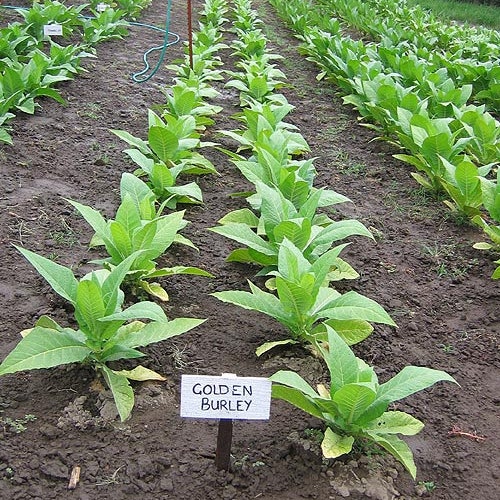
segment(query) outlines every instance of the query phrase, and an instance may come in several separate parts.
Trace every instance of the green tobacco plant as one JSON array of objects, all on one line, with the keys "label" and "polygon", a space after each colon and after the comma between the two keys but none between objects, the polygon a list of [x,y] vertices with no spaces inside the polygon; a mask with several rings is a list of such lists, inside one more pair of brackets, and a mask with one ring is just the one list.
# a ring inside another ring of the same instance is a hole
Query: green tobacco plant
[{"label": "green tobacco plant", "polygon": [[318,347],[327,364],[330,375],[330,388],[319,385],[316,392],[300,375],[292,371],[279,371],[270,377],[273,383],[272,394],[274,398],[283,400],[324,421],[327,426],[321,447],[325,458],[336,458],[350,452],[356,440],[367,440],[375,443],[390,453],[403,464],[415,480],[416,468],[411,449],[397,434],[414,435],[421,431],[424,426],[422,422],[404,411],[387,411],[391,404],[427,388],[440,381],[457,382],[446,372],[423,367],[407,366],[387,382],[380,384],[373,368],[357,357],[333,328],[327,327],[328,337],[328,347]]},{"label": "green tobacco plant", "polygon": [[283,80],[286,80],[286,75],[272,64],[269,64],[266,60],[262,61],[252,61],[246,62],[240,62],[238,65],[242,68],[242,72],[228,72],[232,78],[225,86],[230,88],[234,88],[240,92],[240,103],[242,107],[251,105],[255,101],[263,103],[273,99],[275,90],[284,86]]},{"label": "green tobacco plant", "polygon": [[161,215],[162,207],[156,209],[156,199],[153,192],[142,181],[131,174],[124,173],[122,177],[121,186],[122,201],[116,213],[115,219],[106,220],[97,210],[74,201],[68,200],[80,213],[96,232],[91,242],[91,246],[104,245],[109,255],[107,259],[93,261],[112,269],[133,254],[137,256],[130,265],[125,278],[127,282],[132,283],[154,296],[164,301],[168,300],[168,294],[159,283],[148,281],[155,278],[180,274],[187,274],[211,277],[210,273],[198,268],[181,266],[158,268],[155,260],[164,254],[173,243],[184,244],[196,249],[191,241],[177,233],[188,224],[183,218],[185,211]]},{"label": "green tobacco plant", "polygon": [[[330,249],[334,243],[353,235],[372,236],[368,229],[357,220],[333,221],[325,215],[317,213],[317,208],[343,202],[348,199],[332,191],[319,189],[303,190],[300,198],[299,209],[279,191],[261,182],[256,183],[257,192],[251,199],[260,211],[260,218],[247,208],[231,212],[218,221],[222,225],[209,229],[246,246],[235,250],[228,256],[227,261],[253,263],[264,267],[258,275],[266,275],[277,268],[281,243],[286,239],[300,250],[306,260],[313,262]],[[329,272],[329,281],[359,276],[346,262],[337,257]],[[339,247],[338,254],[346,246]],[[299,192],[298,188],[295,193],[298,198]]]},{"label": "green tobacco plant", "polygon": [[460,130],[453,131],[451,127],[453,119],[449,118],[431,118],[424,113],[420,114],[414,114],[408,110],[398,109],[400,131],[396,132],[401,143],[411,154],[398,154],[394,157],[410,164],[423,173],[411,173],[415,180],[426,188],[437,192],[441,190],[441,180],[444,176],[445,170],[442,159],[447,160],[452,166],[463,158],[462,154],[471,138],[460,137]]},{"label": "green tobacco plant", "polygon": [[181,173],[198,175],[217,172],[211,162],[193,149],[213,144],[200,142],[195,117],[190,115],[178,117],[168,114],[164,114],[164,120],[153,112],[149,110],[149,128],[147,141],[138,138],[125,131],[113,130],[116,135],[133,147],[125,151],[140,168],[136,173],[140,176],[146,176],[151,187],[160,201],[167,201],[167,208],[175,208],[178,203],[202,203],[202,194],[198,185],[194,182],[183,185],[177,185],[177,178]]},{"label": "green tobacco plant", "polygon": [[[500,254],[500,223],[500,169],[497,169],[497,180],[480,178],[484,205],[493,221],[497,222],[496,225],[483,219],[479,214],[472,219],[474,223],[481,227],[490,240],[490,242],[480,242],[473,245],[476,248],[482,250],[490,250]],[[499,265],[495,270],[492,276],[493,279],[500,279],[500,260],[494,262]]]},{"label": "green tobacco plant", "polygon": [[[479,169],[466,157],[462,161],[455,165],[452,164],[445,159],[441,158],[445,171],[441,181],[441,185],[453,201],[453,203],[447,200],[443,201],[452,211],[456,211],[470,218],[480,214],[480,209],[483,204],[483,199],[480,178],[486,168]],[[488,166],[485,170],[488,171],[490,167]]]},{"label": "green tobacco plant", "polygon": [[68,7],[56,0],[45,0],[45,3],[33,3],[32,8],[28,10],[20,10],[19,13],[23,16],[28,27],[28,32],[41,41],[44,38],[43,27],[50,24],[58,24],[62,26],[63,36],[68,37],[74,32],[75,28],[83,26],[83,19],[80,15],[81,11],[86,7],[86,4],[78,6],[72,6]]},{"label": "green tobacco plant", "polygon": [[[159,374],[140,365],[131,370],[115,370],[107,366],[107,362],[144,357],[138,348],[182,334],[201,324],[204,320],[189,318],[180,318],[169,321],[161,307],[153,302],[142,301],[122,309],[124,298],[120,285],[136,259],[140,257],[140,252],[132,254],[112,270],[101,269],[90,273],[78,280],[70,269],[25,249],[17,248],[58,294],[72,305],[78,329],[63,327],[47,316],[42,316],[31,330],[23,332],[23,338],[0,365],[0,375],[34,369],[47,368],[70,363],[90,363],[102,374],[113,395],[121,421],[128,419],[134,404],[134,394],[129,380],[164,380]],[[151,321],[146,324],[138,319],[146,319]]]},{"label": "green tobacco plant", "polygon": [[104,41],[122,38],[128,34],[127,26],[130,24],[127,21],[123,20],[124,11],[108,8],[101,12],[93,11],[94,17],[85,20],[83,27],[83,40],[87,45],[92,46]]},{"label": "green tobacco plant", "polygon": [[305,139],[294,125],[284,122],[283,119],[295,108],[289,104],[284,96],[280,95],[275,95],[271,100],[265,103],[254,101],[250,102],[250,107],[243,110],[242,114],[235,116],[239,121],[243,122],[247,127],[243,130],[221,131],[221,133],[237,141],[240,145],[239,150],[256,148],[260,146],[264,148],[267,144],[275,152],[277,144],[268,144],[272,142],[279,143],[277,137],[282,137],[282,144],[286,145],[286,149],[281,146],[276,152],[286,151],[287,155],[299,155],[311,151]]},{"label": "green tobacco plant", "polygon": [[[208,126],[214,123],[210,117],[220,112],[223,107],[208,104],[203,100],[207,98],[213,98],[219,94],[215,89],[202,86],[196,79],[178,81],[169,94],[165,92],[167,103],[164,107],[166,111],[164,118],[169,121],[168,115],[178,118],[189,115],[194,117],[196,122],[196,129],[203,130]],[[170,119],[171,123],[174,120]]]},{"label": "green tobacco plant", "polygon": [[342,294],[328,287],[330,272],[344,246],[339,246],[324,253],[313,263],[309,262],[298,248],[285,238],[279,246],[277,271],[269,273],[275,276],[276,295],[265,292],[249,281],[251,291],[228,291],[216,292],[211,294],[222,301],[237,305],[245,309],[258,311],[274,318],[288,329],[292,339],[266,343],[257,349],[258,356],[279,345],[301,342],[315,343],[326,340],[326,326],[334,327],[350,345],[356,343],[367,337],[373,330],[370,321],[395,326],[394,322],[382,307],[373,300],[353,291]]}]

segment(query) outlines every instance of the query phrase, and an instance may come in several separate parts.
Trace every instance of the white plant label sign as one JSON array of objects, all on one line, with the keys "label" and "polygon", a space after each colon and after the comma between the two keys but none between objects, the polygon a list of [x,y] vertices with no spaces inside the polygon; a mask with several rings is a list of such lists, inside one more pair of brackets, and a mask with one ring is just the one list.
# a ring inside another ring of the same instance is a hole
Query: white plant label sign
[{"label": "white plant label sign", "polygon": [[62,25],[56,24],[50,24],[48,25],[44,25],[43,29],[44,35],[45,36],[62,36],[63,34]]},{"label": "white plant label sign", "polygon": [[254,377],[237,377],[231,374],[224,374],[220,376],[182,375],[181,386],[181,402],[180,417],[215,419],[266,420],[268,420],[270,415],[271,389],[271,381],[266,378]]},{"label": "white plant label sign", "polygon": [[108,9],[108,4],[104,3],[99,3],[98,5],[97,3],[96,10],[99,12],[103,12]]}]

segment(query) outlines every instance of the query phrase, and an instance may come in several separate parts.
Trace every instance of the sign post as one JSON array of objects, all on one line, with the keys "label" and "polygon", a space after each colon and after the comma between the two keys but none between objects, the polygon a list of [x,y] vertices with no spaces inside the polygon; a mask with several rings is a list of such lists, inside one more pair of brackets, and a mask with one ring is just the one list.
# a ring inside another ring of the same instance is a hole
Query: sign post
[{"label": "sign post", "polygon": [[218,470],[229,470],[233,427],[233,420],[268,420],[270,415],[271,387],[271,382],[268,378],[250,377],[238,377],[234,374],[222,374],[222,376],[212,376],[182,375],[181,388],[181,417],[210,419],[215,418],[219,420],[216,455],[216,466]]},{"label": "sign post", "polygon": [[220,419],[218,429],[217,444],[215,461],[217,470],[224,470],[229,471],[230,467],[230,461],[233,427],[233,419]]}]

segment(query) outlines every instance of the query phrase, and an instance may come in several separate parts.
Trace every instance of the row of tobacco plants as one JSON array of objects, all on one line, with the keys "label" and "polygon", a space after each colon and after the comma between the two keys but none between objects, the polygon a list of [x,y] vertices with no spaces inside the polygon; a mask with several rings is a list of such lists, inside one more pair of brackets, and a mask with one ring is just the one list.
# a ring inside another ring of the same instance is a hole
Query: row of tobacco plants
[{"label": "row of tobacco plants", "polygon": [[[0,30],[0,142],[13,143],[7,125],[18,112],[33,114],[38,106],[36,100],[40,97],[48,97],[62,103],[63,99],[56,87],[59,82],[70,80],[83,71],[82,58],[95,57],[95,48],[98,43],[108,40],[120,38],[127,34],[127,22],[124,18],[134,18],[149,4],[149,0],[117,0],[115,9],[104,2],[93,0],[88,4],[77,6],[66,6],[58,1],[46,0],[42,3],[33,3],[32,8],[15,8],[16,13],[23,17],[23,21],[12,23]],[[47,28],[55,25],[61,27],[61,34],[56,37],[62,44],[57,43],[51,36],[45,33]],[[85,11],[90,15],[82,15]]]},{"label": "row of tobacco plants", "polygon": [[[139,300],[126,307],[124,289],[137,298],[148,294],[161,301],[168,301],[168,293],[155,279],[178,274],[187,274],[211,277],[207,271],[191,266],[158,267],[157,260],[175,243],[196,248],[194,243],[179,233],[189,223],[184,218],[184,211],[176,211],[178,203],[202,203],[202,193],[196,183],[179,184],[181,175],[215,173],[215,167],[196,150],[205,145],[200,140],[200,132],[213,121],[210,116],[221,110],[203,101],[216,94],[207,82],[220,77],[219,60],[214,54],[218,27],[207,20],[195,40],[195,70],[190,70],[187,60],[175,67],[178,75],[160,114],[149,112],[149,127],[147,141],[136,137],[125,131],[113,131],[131,146],[126,152],[138,166],[134,174],[123,172],[120,184],[121,201],[114,218],[106,219],[96,209],[73,200],[67,200],[85,219],[95,232],[89,247],[105,247],[106,257],[92,261],[100,267],[77,280],[71,269],[26,249],[17,248],[55,291],[73,307],[77,329],[62,326],[48,316],[40,317],[33,328],[22,332],[22,339],[0,366],[0,375],[73,363],[92,364],[101,375],[112,392],[121,421],[128,418],[134,405],[134,393],[129,381],[164,380],[160,374],[140,365],[131,370],[116,370],[108,367],[109,362],[144,357],[139,348],[186,332],[203,323],[203,319],[187,318],[168,319],[162,306],[151,300]],[[206,19],[216,18],[215,5],[207,5]]]},{"label": "row of tobacco plants", "polygon": [[284,85],[285,76],[272,61],[281,57],[269,52],[261,21],[248,0],[235,0],[231,32],[236,36],[230,46],[236,59],[236,71],[228,72],[230,79],[225,86],[239,90],[241,111],[235,117],[241,124],[240,128],[222,133],[236,141],[237,150],[225,150],[233,163],[254,188],[251,192],[238,194],[246,198],[249,206],[227,213],[212,230],[243,245],[230,253],[228,261],[249,263],[259,267],[258,276],[265,277],[265,290],[249,281],[250,291],[232,290],[213,293],[215,297],[223,301],[268,315],[283,324],[291,338],[266,343],[257,349],[258,356],[278,346],[299,343],[323,359],[330,375],[329,387],[319,384],[316,391],[295,371],[279,371],[271,376],[273,397],[284,400],[325,422],[322,450],[325,458],[335,458],[350,452],[355,441],[371,441],[381,446],[403,464],[414,478],[416,470],[411,450],[396,434],[413,435],[423,429],[423,423],[403,411],[387,411],[390,404],[442,380],[455,381],[445,372],[423,367],[408,366],[387,382],[380,384],[373,367],[356,357],[350,346],[363,340],[373,332],[372,323],[395,324],[379,303],[354,291],[340,293],[332,285],[341,280],[355,278],[359,274],[339,255],[348,244],[340,242],[353,235],[372,237],[367,228],[357,220],[332,220],[323,209],[350,200],[332,190],[314,187],[316,172],[312,159],[303,159],[310,148],[297,128],[284,120],[293,108],[277,90]]},{"label": "row of tobacco plants", "polygon": [[225,0],[207,0],[198,32],[194,34],[193,67],[185,60],[170,67],[177,76],[161,113],[149,112],[149,129],[146,141],[123,131],[113,131],[130,146],[125,152],[138,167],[133,174],[123,173],[120,187],[121,201],[114,219],[105,219],[96,209],[68,199],[95,231],[90,246],[105,246],[108,256],[95,262],[103,266],[78,280],[71,270],[26,249],[18,248],[53,288],[74,307],[78,330],[64,327],[43,315],[0,365],[0,375],[76,362],[91,362],[102,375],[112,392],[122,421],[128,417],[133,407],[133,392],[129,380],[161,379],[160,375],[140,366],[130,370],[113,370],[106,364],[112,361],[142,357],[139,347],[178,335],[199,325],[203,320],[191,318],[168,319],[158,302],[143,300],[125,307],[122,285],[165,302],[169,294],[155,279],[180,273],[210,276],[205,271],[192,267],[159,268],[156,261],[173,243],[194,245],[178,232],[187,224],[183,211],[175,211],[179,203],[202,203],[202,194],[195,182],[179,184],[183,174],[215,174],[214,166],[196,150],[207,145],[200,137],[220,108],[205,101],[218,94],[211,84],[224,78],[217,50],[228,48],[222,41],[225,15],[231,18],[231,54],[237,59],[235,71],[226,71],[228,87],[239,90],[241,112],[235,116],[241,127],[221,132],[235,141],[235,148],[223,150],[253,187],[251,191],[239,194],[249,206],[228,213],[211,230],[240,244],[226,259],[258,266],[265,290],[249,281],[250,291],[232,290],[213,293],[217,299],[272,316],[286,328],[291,338],[270,341],[256,349],[259,356],[280,345],[300,344],[325,361],[331,383],[312,388],[297,372],[279,371],[271,376],[274,397],[286,401],[326,423],[322,448],[325,458],[335,458],[350,452],[355,441],[372,441],[391,453],[415,478],[416,470],[411,450],[397,435],[414,435],[423,428],[423,423],[403,411],[387,411],[390,404],[442,381],[455,381],[448,373],[423,367],[408,366],[387,382],[380,384],[373,367],[356,356],[350,346],[363,340],[374,331],[372,323],[395,324],[379,303],[354,291],[341,293],[333,286],[337,282],[358,277],[356,270],[339,255],[348,244],[342,240],[354,235],[373,237],[367,228],[358,220],[332,220],[324,209],[350,200],[333,190],[314,186],[316,175],[313,159],[306,158],[310,148],[298,129],[284,120],[293,108],[278,91],[286,77],[272,61],[281,57],[268,51],[261,23],[249,0],[236,0],[230,13]]},{"label": "row of tobacco plants", "polygon": [[[357,109],[364,125],[376,130],[381,136],[405,151],[394,156],[416,169],[412,176],[431,193],[447,198],[445,204],[457,215],[471,221],[482,229],[491,241],[474,244],[474,247],[500,252],[500,124],[497,118],[500,108],[500,35],[497,31],[467,26],[453,26],[441,22],[420,8],[409,8],[404,1],[387,0],[291,1],[269,0],[302,42],[300,50],[322,68],[318,78],[326,78],[333,82],[345,96],[344,101]],[[343,30],[346,23],[359,31],[360,39],[354,39]],[[500,266],[494,271],[493,278],[500,278]]]}]

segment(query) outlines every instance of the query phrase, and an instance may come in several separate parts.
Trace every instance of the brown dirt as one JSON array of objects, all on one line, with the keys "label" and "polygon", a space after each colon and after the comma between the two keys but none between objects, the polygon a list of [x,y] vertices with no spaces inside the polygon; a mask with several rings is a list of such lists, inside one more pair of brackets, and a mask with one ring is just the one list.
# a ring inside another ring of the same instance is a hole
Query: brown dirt
[{"label": "brown dirt", "polygon": [[[107,394],[93,391],[94,373],[86,368],[72,366],[2,377],[0,385],[0,499],[130,499],[139,497],[165,499],[259,499],[340,498],[411,499],[424,494],[436,499],[497,499],[499,432],[498,418],[499,388],[498,378],[499,284],[489,279],[494,267],[491,257],[470,247],[482,237],[474,228],[458,224],[438,200],[431,199],[414,184],[407,168],[391,158],[395,151],[359,124],[356,117],[327,84],[315,81],[316,68],[295,53],[296,42],[261,1],[259,14],[266,19],[272,49],[286,56],[281,66],[290,80],[284,94],[297,109],[291,117],[311,146],[318,171],[317,186],[326,185],[350,197],[354,203],[339,207],[340,216],[355,216],[376,232],[377,243],[356,238],[346,255],[362,277],[341,287],[359,291],[383,304],[398,323],[399,329],[377,327],[374,334],[355,349],[359,355],[375,365],[383,381],[408,363],[448,370],[462,387],[443,384],[408,399],[399,406],[427,423],[421,434],[408,440],[415,454],[419,485],[386,455],[354,456],[332,463],[322,462],[303,430],[322,427],[319,422],[280,402],[273,402],[270,422],[240,422],[235,425],[233,448],[234,464],[232,472],[217,472],[213,464],[217,422],[180,419],[179,414],[179,385],[181,373],[218,374],[231,371],[246,376],[267,376],[279,368],[292,367],[314,381],[323,368],[300,350],[282,351],[267,359],[256,359],[254,349],[264,341],[286,337],[280,325],[263,316],[225,305],[207,294],[216,290],[244,288],[256,269],[224,262],[232,243],[206,230],[228,211],[243,205],[227,195],[246,187],[240,175],[219,151],[206,151],[222,175],[200,178],[206,205],[188,209],[187,218],[192,222],[185,232],[199,248],[199,252],[183,249],[164,257],[170,263],[200,265],[214,274],[215,278],[170,278],[164,283],[172,298],[166,307],[169,317],[198,316],[209,320],[193,332],[148,349],[147,365],[169,377],[166,383],[137,386],[137,403],[130,420],[122,424],[108,418]],[[108,130],[116,127],[144,137],[147,108],[162,102],[161,87],[170,84],[172,75],[163,70],[147,84],[134,84],[128,76],[139,68],[142,52],[159,39],[155,33],[134,27],[126,40],[102,44],[97,59],[87,61],[88,73],[61,87],[68,106],[45,100],[36,116],[18,116],[13,123],[14,146],[1,146],[2,179],[0,223],[0,360],[15,346],[21,332],[46,312],[62,323],[71,322],[71,312],[11,245],[21,245],[73,267],[78,275],[85,273],[94,254],[85,247],[92,233],[63,198],[73,198],[112,215],[117,205],[120,173],[134,169],[121,152],[126,146]],[[228,116],[235,111],[236,96],[227,92],[218,102],[226,108],[209,134],[212,138],[218,128],[236,128]],[[184,5],[175,4],[171,31],[186,35]],[[155,0],[142,20],[160,24],[165,12],[163,3]],[[487,438],[483,441],[447,436],[453,425]],[[81,481],[73,492],[66,491],[70,471],[76,464],[82,468]],[[20,419],[31,414],[37,419],[15,434],[6,419]],[[182,48],[179,44],[168,52],[169,61],[180,56]],[[436,487],[432,493],[426,492],[423,482]]]}]

